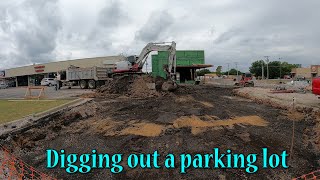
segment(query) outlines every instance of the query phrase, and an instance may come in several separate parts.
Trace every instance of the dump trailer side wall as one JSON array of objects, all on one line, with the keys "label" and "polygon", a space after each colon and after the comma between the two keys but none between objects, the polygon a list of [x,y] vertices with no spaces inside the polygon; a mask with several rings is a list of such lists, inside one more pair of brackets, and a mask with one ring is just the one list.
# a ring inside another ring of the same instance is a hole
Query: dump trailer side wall
[{"label": "dump trailer side wall", "polygon": [[91,68],[82,68],[68,69],[67,72],[67,81],[71,81],[88,80],[96,80],[94,81],[102,80],[106,80],[108,77],[108,72],[111,70],[107,68],[97,67],[93,67]]}]

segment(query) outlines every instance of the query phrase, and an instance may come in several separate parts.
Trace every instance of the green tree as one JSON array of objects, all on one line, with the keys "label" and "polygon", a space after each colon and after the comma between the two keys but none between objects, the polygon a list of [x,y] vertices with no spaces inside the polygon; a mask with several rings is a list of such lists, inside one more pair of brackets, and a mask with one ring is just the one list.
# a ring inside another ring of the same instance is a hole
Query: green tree
[{"label": "green tree", "polygon": [[[284,75],[289,75],[292,69],[297,67],[297,65],[291,64],[287,63],[289,62],[272,61],[268,63],[269,71],[269,79],[273,79],[281,77],[282,79]],[[267,77],[267,64],[262,60],[257,60],[251,64],[251,66],[249,69],[250,72],[256,76],[262,76],[262,64],[264,68],[264,77]]]},{"label": "green tree", "polygon": [[197,76],[205,76],[203,75],[208,74],[212,72],[208,69],[203,69],[198,71],[197,72]]},{"label": "green tree", "polygon": [[222,66],[218,66],[216,69],[216,74],[219,76],[223,75],[222,74]]},{"label": "green tree", "polygon": [[293,68],[298,68],[299,65],[295,64],[290,64],[287,62],[282,62],[281,67],[281,71],[282,69],[281,74],[282,79],[284,75],[290,75]]},{"label": "green tree", "polygon": [[264,61],[262,60],[258,60],[252,63],[250,68],[249,69],[250,73],[251,73],[256,76],[262,76],[262,64],[264,67],[264,73],[266,77],[266,65]]},{"label": "green tree", "polygon": [[[229,70],[229,75],[237,75],[237,70],[233,68]],[[240,71],[238,71],[238,75],[241,75],[243,73]],[[228,75],[228,71],[224,73],[224,75]]]},{"label": "green tree", "polygon": [[269,70],[269,79],[276,79],[280,77],[280,73],[281,63],[280,61],[272,61],[268,64]]}]

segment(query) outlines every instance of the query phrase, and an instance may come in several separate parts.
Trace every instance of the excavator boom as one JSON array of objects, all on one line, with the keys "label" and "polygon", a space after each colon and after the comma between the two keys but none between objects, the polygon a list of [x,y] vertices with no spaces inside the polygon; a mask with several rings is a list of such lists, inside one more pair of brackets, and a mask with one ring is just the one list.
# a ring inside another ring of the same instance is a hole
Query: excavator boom
[{"label": "excavator boom", "polygon": [[152,52],[155,51],[167,51],[169,52],[168,63],[168,67],[166,67],[165,71],[166,71],[170,79],[173,80],[175,79],[176,69],[176,44],[174,41],[169,43],[171,43],[169,46],[168,42],[154,43],[148,43],[142,50],[138,57],[135,61],[132,66],[128,60],[124,62],[120,62],[116,64],[116,70],[114,70],[115,73],[136,72],[140,71],[143,67],[147,60],[148,55]]}]

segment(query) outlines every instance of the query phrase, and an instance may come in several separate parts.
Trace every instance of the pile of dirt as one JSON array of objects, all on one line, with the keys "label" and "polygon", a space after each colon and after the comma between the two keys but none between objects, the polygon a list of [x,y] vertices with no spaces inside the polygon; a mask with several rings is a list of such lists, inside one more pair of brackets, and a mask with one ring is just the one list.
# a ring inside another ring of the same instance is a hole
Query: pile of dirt
[{"label": "pile of dirt", "polygon": [[161,87],[163,83],[165,81],[163,78],[159,77],[154,78],[150,76],[146,75],[147,76],[138,76],[136,77],[124,76],[117,79],[107,81],[106,84],[97,89],[97,93],[101,96],[105,96],[107,95],[114,94],[127,95],[131,97],[142,98],[152,97],[157,96],[161,96],[165,94],[164,92],[161,92]]},{"label": "pile of dirt", "polygon": [[[128,94],[132,97],[146,97],[161,96],[161,93],[156,90],[154,86],[154,90],[153,87],[151,87],[155,82],[153,78],[149,76],[144,76],[146,77],[140,76],[142,77],[137,77],[133,82],[133,83],[129,85],[129,90]],[[149,83],[149,87],[148,85]]]},{"label": "pile of dirt", "polygon": [[129,87],[129,78],[128,76],[124,76],[117,79],[110,80],[106,81],[105,85],[104,85],[97,89],[97,93],[103,94],[107,93],[112,94],[123,94],[127,92]]}]

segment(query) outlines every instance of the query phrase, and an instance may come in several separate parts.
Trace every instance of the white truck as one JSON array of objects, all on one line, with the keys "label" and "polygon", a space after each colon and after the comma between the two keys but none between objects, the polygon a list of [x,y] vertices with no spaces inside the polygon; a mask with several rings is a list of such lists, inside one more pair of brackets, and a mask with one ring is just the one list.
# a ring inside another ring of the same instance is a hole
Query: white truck
[{"label": "white truck", "polygon": [[63,86],[67,86],[70,88],[73,86],[80,86],[81,89],[85,89],[89,88],[90,89],[94,89],[99,86],[104,85],[106,80],[110,79],[109,75],[112,73],[112,69],[110,68],[98,67],[82,68],[71,66],[66,71],[66,76],[65,80],[61,80],[61,75],[57,78],[59,81],[60,87]]}]

